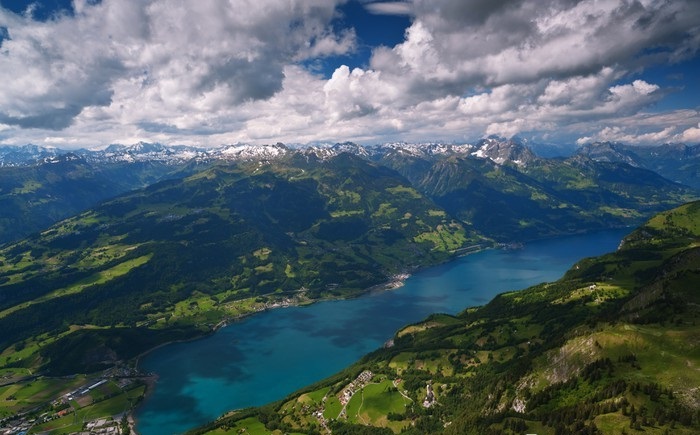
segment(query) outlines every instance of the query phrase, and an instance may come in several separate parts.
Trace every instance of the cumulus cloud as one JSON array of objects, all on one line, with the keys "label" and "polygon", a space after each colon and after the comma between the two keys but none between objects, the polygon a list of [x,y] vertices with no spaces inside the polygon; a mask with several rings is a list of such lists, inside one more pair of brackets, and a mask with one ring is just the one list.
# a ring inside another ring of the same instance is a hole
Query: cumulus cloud
[{"label": "cumulus cloud", "polygon": [[580,137],[576,141],[577,145],[601,141],[621,142],[636,145],[650,145],[664,143],[682,142],[692,144],[700,142],[700,112],[693,110],[678,110],[670,112],[655,114],[642,114],[610,119],[598,124],[598,128],[592,135]]},{"label": "cumulus cloud", "polygon": [[597,136],[602,141],[637,143],[653,143],[666,142],[671,137],[675,127],[668,127],[660,131],[648,132],[650,133],[635,134],[626,132],[621,128],[616,126],[604,128]]},{"label": "cumulus cloud", "polygon": [[329,76],[317,75],[305,66],[322,57],[340,56],[355,51],[358,37],[353,27],[338,28],[341,0],[203,0],[195,3],[187,0],[101,1],[74,0],[74,15],[62,15],[41,23],[32,19],[31,14],[17,15],[0,8],[0,143],[84,141],[83,145],[142,140],[213,145],[230,142],[303,142],[343,140],[369,141],[473,138],[494,133],[508,136],[526,132],[576,140],[611,138],[639,143],[665,139],[691,141],[697,137],[700,118],[695,110],[669,114],[676,124],[663,124],[647,111],[672,91],[642,74],[649,65],[667,64],[697,56],[700,48],[700,11],[691,0],[621,2],[613,0],[441,0],[361,1],[371,13],[411,16],[403,42],[392,47],[375,47],[363,69],[341,65]]},{"label": "cumulus cloud", "polygon": [[[559,80],[592,74],[607,68],[631,67],[696,50],[698,45],[687,49],[688,33],[698,33],[697,23],[700,18],[700,13],[684,2],[603,2],[586,0],[574,3],[566,0],[531,1],[435,0],[415,0],[416,19],[407,33],[406,41],[390,51],[377,53],[371,65],[386,75],[409,76],[413,83],[412,90],[419,99],[425,94],[425,88],[432,86],[463,91],[474,86],[494,86],[517,83],[533,83],[547,77]],[[654,46],[656,54],[647,56],[643,50]]]},{"label": "cumulus cloud", "polygon": [[211,110],[248,101],[269,98],[282,88],[284,65],[312,57],[342,54],[354,47],[354,33],[350,30],[335,34],[330,25],[335,13],[336,2],[323,0],[280,1],[266,0],[228,2],[205,0],[194,3],[187,1],[116,1],[106,0],[96,5],[75,1],[73,16],[66,15],[44,22],[33,21],[28,14],[18,16],[0,8],[0,26],[8,29],[9,38],[2,42],[3,69],[0,73],[0,122],[21,127],[60,129],[67,127],[85,107],[106,107],[113,103],[122,104],[126,99],[118,93],[127,82],[139,86],[141,93],[149,96],[149,104],[167,110],[197,112],[203,108]]},{"label": "cumulus cloud", "polygon": [[[361,107],[399,107],[405,112],[426,102],[451,96],[462,97],[458,106],[462,115],[470,117],[470,122],[457,123],[472,131],[509,135],[527,131],[554,128],[582,121],[624,116],[637,113],[657,102],[668,93],[657,85],[641,79],[625,79],[630,73],[655,62],[665,61],[697,51],[698,44],[687,36],[699,33],[696,23],[700,14],[686,3],[638,2],[630,3],[587,1],[511,1],[415,0],[412,5],[416,18],[406,32],[405,41],[395,47],[375,49],[368,69],[341,75],[345,80],[353,82],[354,96],[362,95],[361,104],[344,93],[335,105],[329,102],[333,95],[325,96],[328,105],[341,107],[342,101],[351,103],[344,109],[353,117],[371,113]],[[361,89],[388,89],[392,91],[361,93]],[[342,78],[334,76],[331,80],[335,82]]]},{"label": "cumulus cloud", "polygon": [[697,127],[691,127],[683,131],[678,137],[679,141],[689,143],[700,143],[700,123],[698,123]]}]

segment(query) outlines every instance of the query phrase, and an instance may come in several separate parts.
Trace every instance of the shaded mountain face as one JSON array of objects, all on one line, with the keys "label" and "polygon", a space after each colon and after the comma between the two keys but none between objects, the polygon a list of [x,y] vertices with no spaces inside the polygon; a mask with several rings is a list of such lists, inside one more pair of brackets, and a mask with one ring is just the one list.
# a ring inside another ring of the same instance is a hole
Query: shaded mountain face
[{"label": "shaded mountain face", "polygon": [[[258,162],[218,165],[183,179],[166,181],[112,200],[0,251],[0,349],[46,332],[56,339],[64,325],[96,325],[95,334],[102,334],[100,327],[144,328],[150,326],[158,330],[199,326],[205,330],[223,319],[245,312],[245,308],[263,300],[280,301],[296,298],[297,303],[325,297],[353,295],[388,280],[391,275],[446,260],[458,249],[481,242],[482,238],[409,185],[403,177],[389,169],[346,153],[326,160],[299,155],[265,164]],[[73,370],[81,370],[80,357]]]},{"label": "shaded mountain face", "polygon": [[47,228],[52,224],[94,206],[104,200],[134,189],[144,187],[175,172],[176,168],[150,161],[131,163],[115,163],[94,165],[73,153],[46,157],[33,165],[0,167],[0,244],[23,238],[36,231]]},{"label": "shaded mountain face", "polygon": [[623,162],[633,166],[651,170],[671,180],[696,188],[700,188],[700,145],[689,146],[684,144],[666,144],[649,147],[635,147],[617,143],[603,142],[584,145],[578,150],[578,154],[585,156],[597,161],[616,162]]},{"label": "shaded mountain face", "polygon": [[160,180],[183,177],[211,166],[214,162],[248,160],[260,160],[277,157],[287,152],[287,148],[281,145],[263,147],[247,146],[226,146],[210,150],[186,146],[165,146],[160,144],[138,143],[132,146],[112,145],[103,150],[68,150],[30,145],[19,147],[0,147],[0,244],[17,240],[48,227],[59,220],[67,218],[96,205],[105,200],[135,189],[143,188]]},{"label": "shaded mountain face", "polygon": [[266,407],[228,415],[191,434],[215,434],[224,427],[234,431],[254,424],[286,432],[317,433],[497,434],[538,433],[616,434],[642,432],[692,434],[700,432],[700,403],[697,392],[700,381],[700,292],[700,202],[694,202],[657,215],[626,237],[617,252],[580,261],[559,281],[500,295],[483,307],[471,308],[456,316],[437,314],[399,331],[389,346],[376,351],[340,373]]},{"label": "shaded mountain face", "polygon": [[515,140],[504,140],[496,138],[481,139],[477,144],[477,150],[471,154],[477,157],[487,158],[498,164],[502,164],[507,162],[511,162],[517,166],[525,167],[537,158],[530,148]]},{"label": "shaded mountain face", "polygon": [[[654,212],[668,208],[695,197],[694,190],[670,181],[650,171],[617,162],[600,162],[581,156],[576,156],[566,159],[539,159],[529,152],[521,152],[522,145],[514,144],[508,150],[508,143],[496,147],[495,157],[474,158],[482,148],[464,155],[416,156],[396,153],[383,155],[379,161],[406,176],[422,192],[462,221],[471,224],[477,230],[500,241],[524,240],[613,226],[627,226]],[[516,156],[518,163],[507,160],[501,164],[497,163],[506,155]]]}]

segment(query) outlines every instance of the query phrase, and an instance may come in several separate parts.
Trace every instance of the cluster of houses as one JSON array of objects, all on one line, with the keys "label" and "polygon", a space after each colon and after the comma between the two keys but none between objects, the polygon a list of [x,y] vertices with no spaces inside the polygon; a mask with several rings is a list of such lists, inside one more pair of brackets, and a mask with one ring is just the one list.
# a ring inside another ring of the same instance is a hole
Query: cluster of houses
[{"label": "cluster of houses", "polygon": [[25,435],[34,422],[30,421],[18,420],[5,423],[3,425],[0,429],[0,435]]},{"label": "cluster of houses", "polygon": [[101,418],[96,420],[91,421],[85,424],[85,430],[76,434],[77,435],[121,435],[121,430],[120,426],[118,422],[112,419]]},{"label": "cluster of houses", "polygon": [[341,404],[345,407],[355,393],[357,391],[362,388],[366,385],[371,381],[373,375],[371,371],[365,370],[353,381],[351,382],[344,388],[339,397]]},{"label": "cluster of houses", "polygon": [[436,399],[431,383],[429,382],[426,386],[426,396],[423,402],[423,406],[426,408],[430,408],[432,406],[437,403]]},{"label": "cluster of houses", "polygon": [[[100,418],[86,423],[83,431],[75,433],[74,435],[121,435],[122,433],[119,422],[110,418]],[[39,418],[40,419],[24,420],[22,419],[8,425],[0,429],[0,435],[26,435],[31,427],[38,422],[43,422],[43,419]]]},{"label": "cluster of houses", "polygon": [[[116,368],[104,373],[104,377],[89,384],[86,384],[55,399],[51,403],[51,409],[38,416],[33,416],[29,414],[17,415],[0,421],[0,435],[26,435],[32,427],[67,415],[75,411],[70,401],[76,400],[108,382],[107,376],[116,376],[115,380],[119,388],[123,390],[135,381],[130,377],[140,374],[133,368]],[[111,418],[103,418],[86,423],[82,432],[77,433],[81,435],[121,435],[121,428],[119,423]]]}]

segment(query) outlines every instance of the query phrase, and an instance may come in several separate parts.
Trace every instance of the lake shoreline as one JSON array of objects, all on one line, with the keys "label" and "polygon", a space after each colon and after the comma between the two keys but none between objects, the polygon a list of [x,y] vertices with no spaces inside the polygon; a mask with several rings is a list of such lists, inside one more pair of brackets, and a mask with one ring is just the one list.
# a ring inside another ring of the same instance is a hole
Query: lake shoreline
[{"label": "lake shoreline", "polygon": [[[277,304],[225,319],[214,325],[210,331],[187,340],[180,340],[162,344],[139,355],[139,365],[141,358],[157,349],[176,342],[187,342],[199,340],[213,335],[223,328],[240,322],[262,312],[275,310],[275,308],[309,306],[315,305],[319,302],[336,301],[357,299],[369,295],[375,295],[399,289],[405,285],[407,279],[424,270],[458,261],[464,256],[468,256],[490,250],[494,251],[509,252],[505,246],[483,245],[478,249],[467,253],[456,252],[443,262],[413,269],[411,273],[405,272],[393,276],[385,282],[367,288],[360,292],[351,295],[326,297],[310,300],[297,300],[293,303]],[[614,231],[619,233],[623,228],[608,228],[587,232],[583,234],[574,234],[558,237],[549,237],[541,240],[529,241],[523,247],[510,252],[516,252],[528,249],[529,245],[539,241],[547,242],[562,238],[582,236],[588,234],[603,233]],[[131,413],[135,419],[147,400],[143,400]],[[575,262],[587,255],[575,255]],[[565,268],[555,279],[561,278]],[[482,305],[488,300],[484,301],[474,305]],[[516,288],[518,289],[525,288],[529,285]],[[241,410],[250,406],[241,406]],[[148,397],[152,395],[153,391],[150,391]],[[410,324],[411,320],[404,323]],[[460,306],[461,309],[468,306]],[[620,241],[618,237],[616,244]]]},{"label": "lake shoreline", "polygon": [[[204,339],[216,333],[220,330],[230,325],[247,319],[255,315],[268,311],[282,308],[308,306],[322,302],[347,300],[398,289],[404,286],[407,279],[422,270],[448,263],[463,257],[494,248],[491,244],[477,249],[459,253],[455,251],[452,256],[442,262],[421,267],[416,267],[412,272],[404,271],[391,276],[389,280],[369,287],[355,294],[338,297],[326,297],[295,303],[281,304],[256,310],[221,320],[208,331],[186,339],[172,340],[159,344],[139,354],[134,360],[134,367],[139,371],[139,365],[142,358],[166,346],[179,343],[185,343]],[[153,393],[157,384],[158,374],[149,372],[146,376],[153,380],[147,383],[147,387],[141,402],[127,413],[128,418],[135,422],[131,431],[133,435],[139,435],[137,430],[138,424],[137,412]]]}]

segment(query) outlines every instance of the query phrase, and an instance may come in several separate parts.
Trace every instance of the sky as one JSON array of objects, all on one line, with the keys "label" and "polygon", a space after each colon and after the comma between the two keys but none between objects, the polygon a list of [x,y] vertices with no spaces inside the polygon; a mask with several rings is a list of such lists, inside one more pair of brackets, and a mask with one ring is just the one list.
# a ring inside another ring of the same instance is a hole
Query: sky
[{"label": "sky", "polygon": [[114,143],[131,144],[139,141],[206,146],[240,143],[312,144],[351,141],[363,144],[403,141],[473,142],[485,136],[519,137],[536,142],[577,145],[595,141],[616,141],[643,146],[669,142],[700,143],[700,5],[694,0],[97,0],[0,0],[0,145],[33,144],[66,148],[98,148]]}]

